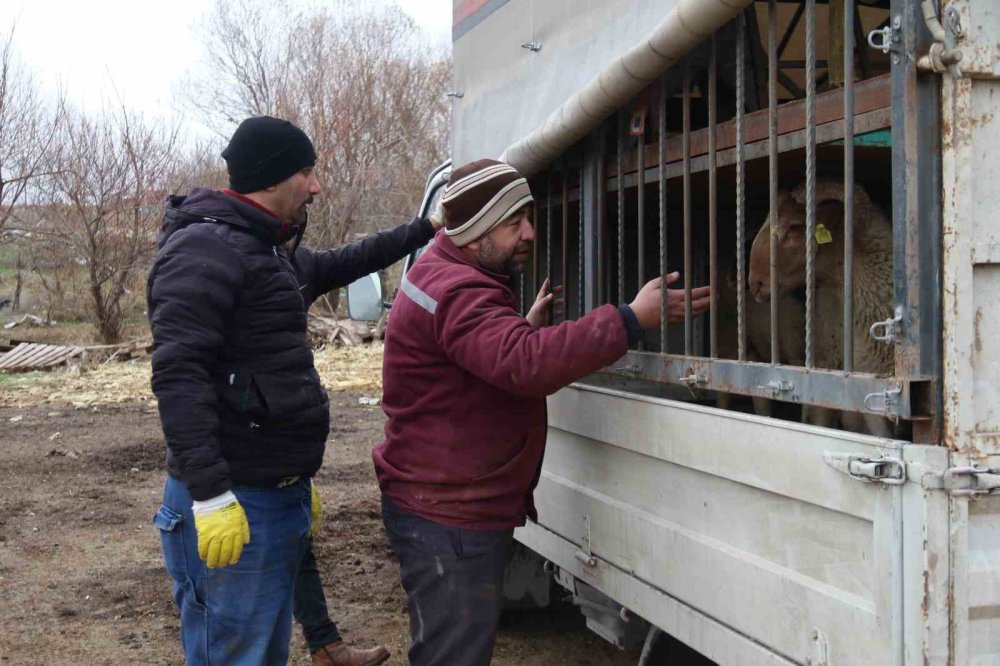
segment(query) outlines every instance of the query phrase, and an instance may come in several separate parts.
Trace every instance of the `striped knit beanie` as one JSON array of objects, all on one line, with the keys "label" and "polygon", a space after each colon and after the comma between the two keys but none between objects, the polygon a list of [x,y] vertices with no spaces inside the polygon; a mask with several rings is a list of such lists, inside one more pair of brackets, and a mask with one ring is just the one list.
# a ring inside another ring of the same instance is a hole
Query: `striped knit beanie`
[{"label": "striped knit beanie", "polygon": [[446,225],[445,232],[456,246],[461,247],[482,237],[502,221],[533,200],[527,181],[516,169],[504,163],[490,159],[482,159],[467,164],[454,170],[442,196],[441,205],[445,213]]}]

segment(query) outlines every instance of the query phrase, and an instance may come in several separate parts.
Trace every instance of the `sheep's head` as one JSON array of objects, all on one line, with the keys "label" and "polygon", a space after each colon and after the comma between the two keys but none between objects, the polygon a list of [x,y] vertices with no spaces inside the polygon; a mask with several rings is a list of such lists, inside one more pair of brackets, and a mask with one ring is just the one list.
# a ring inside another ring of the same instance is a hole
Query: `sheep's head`
[{"label": "sheep's head", "polygon": [[[770,235],[774,233],[777,243],[777,267],[776,280],[778,294],[785,294],[804,290],[806,286],[806,234],[805,183],[779,197],[776,221],[770,216],[755,238],[750,253],[749,290],[759,302],[770,300]],[[844,208],[842,183],[832,179],[822,179],[816,183],[816,236],[817,248],[815,269],[818,282],[831,283],[843,280],[843,228]],[[871,205],[866,193],[856,185],[855,190],[855,224],[868,218]]]}]

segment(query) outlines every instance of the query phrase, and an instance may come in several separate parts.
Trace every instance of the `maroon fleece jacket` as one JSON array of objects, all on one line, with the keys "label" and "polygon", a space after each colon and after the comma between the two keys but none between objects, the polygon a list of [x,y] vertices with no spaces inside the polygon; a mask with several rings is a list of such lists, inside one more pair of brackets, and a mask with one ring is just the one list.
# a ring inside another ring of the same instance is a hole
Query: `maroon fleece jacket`
[{"label": "maroon fleece jacket", "polygon": [[385,338],[383,409],[388,417],[384,442],[375,448],[373,457],[380,489],[397,506],[431,521],[467,529],[496,530],[522,525],[526,514],[535,520],[532,493],[539,477],[546,436],[546,396],[620,358],[627,350],[627,334],[622,314],[612,304],[597,308],[581,318],[535,331],[519,313],[507,277],[491,273],[472,262],[440,231],[433,244],[408,271],[394,305]]}]

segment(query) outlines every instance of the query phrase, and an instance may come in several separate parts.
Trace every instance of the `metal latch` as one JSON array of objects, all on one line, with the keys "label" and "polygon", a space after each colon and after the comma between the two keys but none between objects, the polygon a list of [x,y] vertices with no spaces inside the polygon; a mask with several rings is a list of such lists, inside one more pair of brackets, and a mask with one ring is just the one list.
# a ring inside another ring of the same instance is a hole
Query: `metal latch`
[{"label": "metal latch", "polygon": [[955,467],[945,470],[942,476],[942,488],[954,496],[970,496],[986,494],[991,494],[1000,488],[1000,472],[976,465],[974,466]]},{"label": "metal latch", "polygon": [[892,63],[899,63],[899,45],[901,41],[901,29],[902,23],[901,16],[897,15],[892,20],[891,26],[888,25],[884,28],[872,30],[868,35],[868,43],[871,48],[880,50],[885,54],[891,53]]},{"label": "metal latch", "polygon": [[866,395],[863,404],[864,409],[871,413],[878,414],[898,422],[899,417],[898,410],[899,399],[902,393],[902,388],[894,388]]},{"label": "metal latch", "polygon": [[875,323],[870,326],[869,333],[874,340],[888,344],[892,344],[898,342],[902,332],[903,311],[902,307],[898,306],[895,310],[895,316],[891,319]]},{"label": "metal latch", "polygon": [[891,485],[900,485],[906,482],[906,467],[904,461],[898,458],[884,456],[870,457],[858,454],[824,451],[823,456],[824,462],[838,471],[846,474],[857,480],[868,483],[876,482]]}]

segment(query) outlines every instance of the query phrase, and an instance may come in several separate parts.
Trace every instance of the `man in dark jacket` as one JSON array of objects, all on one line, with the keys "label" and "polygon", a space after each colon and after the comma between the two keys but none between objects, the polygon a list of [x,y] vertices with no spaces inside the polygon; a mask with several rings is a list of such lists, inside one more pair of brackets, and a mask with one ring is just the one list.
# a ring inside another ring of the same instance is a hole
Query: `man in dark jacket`
[{"label": "man in dark jacket", "polygon": [[[552,296],[543,289],[527,317],[519,315],[509,283],[511,274],[523,268],[535,235],[528,214],[532,196],[525,180],[512,166],[484,159],[454,170],[442,199],[446,228],[404,277],[385,338],[383,407],[388,417],[384,442],[372,453],[383,498],[383,519],[393,548],[399,558],[402,581],[408,597],[411,630],[410,663],[419,666],[486,666],[490,662],[501,603],[502,578],[515,527],[536,516],[531,496],[539,477],[547,430],[545,398],[566,385],[618,360],[639,338],[642,329],[660,328],[662,279],[647,282],[630,305],[598,307],[576,320],[545,328],[543,313]],[[667,320],[683,319],[684,292],[671,290],[667,293]],[[693,311],[697,314],[708,308],[708,288],[693,291]]]},{"label": "man in dark jacket", "polygon": [[298,246],[306,225],[306,208],[320,191],[312,143],[300,129],[280,119],[259,116],[242,122],[223,153],[230,176],[230,189],[219,191],[198,188],[168,200],[157,253],[147,286],[148,309],[154,340],[152,382],[167,443],[168,476],[162,505],[155,517],[180,614],[186,664],[283,664],[287,660],[291,623],[293,585],[305,552],[310,526],[311,478],[321,466],[329,425],[329,401],[316,370],[306,336],[307,310],[317,297],[398,260],[427,242],[436,229],[432,222],[419,219],[347,246],[321,252]]}]

